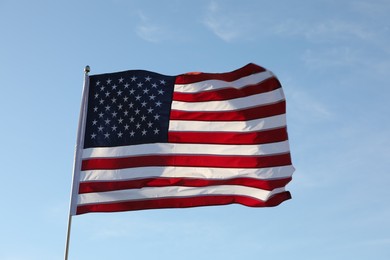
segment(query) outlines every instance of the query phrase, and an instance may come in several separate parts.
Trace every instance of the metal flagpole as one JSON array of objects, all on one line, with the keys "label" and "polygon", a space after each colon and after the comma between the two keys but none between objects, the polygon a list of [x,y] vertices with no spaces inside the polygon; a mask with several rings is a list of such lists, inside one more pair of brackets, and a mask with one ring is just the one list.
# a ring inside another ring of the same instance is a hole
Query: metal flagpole
[{"label": "metal flagpole", "polygon": [[77,206],[77,201],[79,181],[79,175],[81,167],[81,153],[83,148],[84,142],[85,124],[87,108],[88,99],[89,79],[88,73],[90,72],[90,67],[87,65],[84,69],[84,82],[80,112],[77,134],[73,171],[71,194],[68,219],[67,231],[65,251],[64,259],[68,260],[69,247],[70,241],[71,226],[72,220],[72,215],[75,215]]}]

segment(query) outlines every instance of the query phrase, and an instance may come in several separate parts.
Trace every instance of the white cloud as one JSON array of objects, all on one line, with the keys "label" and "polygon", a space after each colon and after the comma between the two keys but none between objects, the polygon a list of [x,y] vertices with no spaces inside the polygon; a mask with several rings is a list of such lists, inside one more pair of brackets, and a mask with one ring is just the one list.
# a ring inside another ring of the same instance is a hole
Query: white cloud
[{"label": "white cloud", "polygon": [[306,34],[309,39],[313,41],[319,39],[324,41],[355,38],[356,39],[364,40],[368,40],[374,37],[374,33],[363,26],[355,23],[341,20],[329,20],[317,24],[309,29]]},{"label": "white cloud", "polygon": [[[329,46],[325,48],[318,48],[308,49],[303,52],[301,59],[309,70],[329,74],[338,72],[333,79],[339,78],[338,79],[343,81],[344,84],[354,84],[360,86],[363,81],[370,82],[377,82],[377,88],[381,88],[388,85],[388,72],[390,69],[390,63],[386,52],[378,52],[378,54],[374,55],[375,51],[371,51],[364,48],[360,48],[347,46]],[[342,82],[338,82],[339,85]]]},{"label": "white cloud", "polygon": [[166,29],[161,26],[157,25],[150,20],[148,16],[146,16],[141,10],[138,14],[140,20],[138,25],[136,27],[136,32],[138,36],[146,41],[156,43],[161,41],[165,39],[167,34]]},{"label": "white cloud", "polygon": [[[314,122],[323,121],[327,121],[333,118],[333,114],[329,108],[319,100],[312,96],[306,91],[294,90],[295,91],[286,93],[288,97],[288,104],[291,108],[288,112],[290,116],[300,123]],[[292,89],[293,87],[289,88]]]},{"label": "white cloud", "polygon": [[286,36],[292,36],[303,37],[307,40],[311,42],[326,42],[324,43],[331,42],[342,40],[348,40],[352,39],[359,40],[365,40],[369,41],[375,37],[375,33],[370,30],[363,25],[349,21],[342,20],[336,19],[325,20],[317,22],[309,23],[300,21],[296,19],[289,19],[274,26],[274,32],[279,35]]},{"label": "white cloud", "polygon": [[357,51],[352,49],[348,47],[335,47],[333,48],[324,49],[318,50],[312,50],[310,49],[306,50],[302,57],[302,58],[306,65],[310,68],[317,69],[332,68],[349,67],[361,64],[362,60],[361,56]]},{"label": "white cloud", "polygon": [[351,5],[353,9],[372,18],[378,18],[378,16],[384,16],[387,18],[388,14],[390,11],[390,6],[388,0],[377,0],[375,1],[352,1]]},{"label": "white cloud", "polygon": [[207,17],[204,21],[204,24],[217,36],[223,40],[227,42],[229,42],[239,37],[239,33],[238,32],[233,30],[225,23],[217,18],[213,17],[209,16],[211,17]]},{"label": "white cloud", "polygon": [[215,34],[219,38],[226,42],[230,42],[246,36],[248,29],[250,29],[249,18],[249,14],[242,14],[235,9],[233,13],[226,10],[221,10],[220,6],[216,1],[211,1],[208,6],[203,20],[203,24]]},{"label": "white cloud", "polygon": [[353,46],[356,48],[379,51],[385,52],[385,54],[390,54],[390,26],[386,23],[384,17],[383,19],[377,18],[384,21],[374,24],[372,22],[376,15],[380,17],[381,7],[387,9],[380,5],[359,2],[361,3],[356,3],[355,9],[364,9],[363,7],[367,6],[366,14],[359,16],[360,19],[351,20],[346,17],[338,18],[334,18],[310,22],[297,19],[289,19],[273,26],[273,33],[282,37],[294,37],[303,39],[312,44],[325,44],[337,46]]}]

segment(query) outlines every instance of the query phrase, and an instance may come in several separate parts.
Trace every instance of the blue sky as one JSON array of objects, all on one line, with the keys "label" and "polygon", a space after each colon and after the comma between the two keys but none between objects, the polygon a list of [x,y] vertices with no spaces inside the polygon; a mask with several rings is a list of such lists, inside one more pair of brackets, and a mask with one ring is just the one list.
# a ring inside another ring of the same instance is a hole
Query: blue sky
[{"label": "blue sky", "polygon": [[173,76],[190,71],[220,72],[231,71],[252,61],[271,70],[280,78],[286,95],[288,127],[293,162],[296,169],[293,181],[287,186],[294,198],[277,207],[255,209],[237,205],[183,209],[154,210],[107,214],[89,214],[73,217],[70,259],[281,259],[369,259],[384,260],[390,258],[390,119],[390,79],[390,2],[386,0],[250,1],[215,0],[185,1],[131,1],[122,0],[98,1],[0,0],[0,97],[2,185],[1,189],[0,260],[43,260],[62,259],[64,251],[73,159],[84,66],[90,65],[93,74],[135,69],[145,69]]}]

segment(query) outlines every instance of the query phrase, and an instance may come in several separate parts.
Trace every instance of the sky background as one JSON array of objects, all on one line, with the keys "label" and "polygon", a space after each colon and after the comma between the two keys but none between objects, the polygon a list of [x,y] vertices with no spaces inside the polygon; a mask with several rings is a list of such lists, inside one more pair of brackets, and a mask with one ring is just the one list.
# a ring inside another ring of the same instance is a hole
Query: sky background
[{"label": "sky background", "polygon": [[81,96],[84,66],[91,65],[91,75],[133,69],[145,69],[168,75],[175,75],[191,71],[222,72],[234,70],[252,61],[274,72],[281,81],[286,95],[288,128],[293,163],[296,169],[292,181],[287,187],[294,198],[274,208],[250,208],[239,205],[177,209],[152,210],[117,213],[95,213],[73,217],[69,260],[90,259],[232,259],[281,259],[390,260],[390,103],[390,0],[296,0],[267,1],[257,0],[141,1],[119,0],[97,1],[0,0],[0,99],[1,171],[0,260],[44,260],[63,259],[65,244],[75,142]]}]

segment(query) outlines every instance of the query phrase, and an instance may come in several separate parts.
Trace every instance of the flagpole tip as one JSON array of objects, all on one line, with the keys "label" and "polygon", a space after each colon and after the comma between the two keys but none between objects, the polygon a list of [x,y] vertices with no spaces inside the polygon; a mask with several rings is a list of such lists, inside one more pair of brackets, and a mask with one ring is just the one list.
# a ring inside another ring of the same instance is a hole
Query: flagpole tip
[{"label": "flagpole tip", "polygon": [[86,67],[85,65],[84,71],[87,75],[90,71],[90,67],[88,64]]}]

